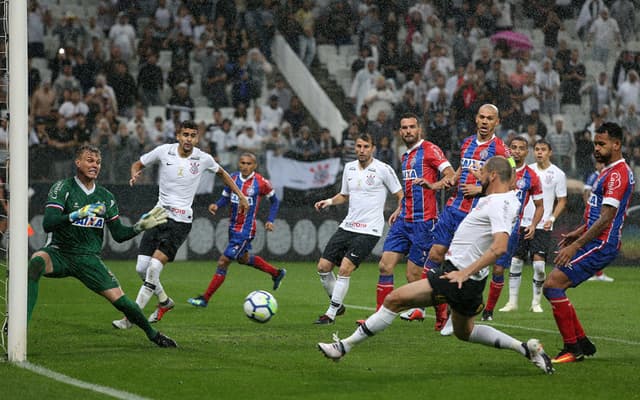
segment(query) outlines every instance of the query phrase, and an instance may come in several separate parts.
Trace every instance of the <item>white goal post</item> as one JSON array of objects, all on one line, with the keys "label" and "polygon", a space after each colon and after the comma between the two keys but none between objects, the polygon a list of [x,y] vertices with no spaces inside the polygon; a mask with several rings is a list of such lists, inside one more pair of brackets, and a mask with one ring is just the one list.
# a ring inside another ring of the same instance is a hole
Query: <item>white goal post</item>
[{"label": "white goal post", "polygon": [[9,39],[8,71],[9,77],[8,107],[10,111],[9,130],[9,164],[8,184],[11,192],[10,215],[8,227],[11,237],[9,242],[8,261],[9,276],[8,281],[8,330],[7,353],[9,362],[19,362],[26,361],[27,349],[27,303],[28,223],[28,134],[29,130],[28,115],[28,91],[27,32],[27,0],[7,0],[8,6],[7,16]]}]

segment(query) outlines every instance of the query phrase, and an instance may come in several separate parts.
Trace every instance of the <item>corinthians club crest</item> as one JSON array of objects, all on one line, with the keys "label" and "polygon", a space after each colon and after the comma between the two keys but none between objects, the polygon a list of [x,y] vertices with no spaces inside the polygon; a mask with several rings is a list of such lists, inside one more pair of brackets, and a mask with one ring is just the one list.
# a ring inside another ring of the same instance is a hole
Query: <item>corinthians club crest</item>
[{"label": "corinthians club crest", "polygon": [[329,169],[330,165],[327,163],[320,163],[308,169],[313,175],[313,183],[316,185],[324,185],[328,183],[330,178]]},{"label": "corinthians club crest", "polygon": [[195,162],[191,162],[190,164],[190,168],[189,169],[190,173],[195,174],[193,175],[198,174],[199,170],[199,163]]}]

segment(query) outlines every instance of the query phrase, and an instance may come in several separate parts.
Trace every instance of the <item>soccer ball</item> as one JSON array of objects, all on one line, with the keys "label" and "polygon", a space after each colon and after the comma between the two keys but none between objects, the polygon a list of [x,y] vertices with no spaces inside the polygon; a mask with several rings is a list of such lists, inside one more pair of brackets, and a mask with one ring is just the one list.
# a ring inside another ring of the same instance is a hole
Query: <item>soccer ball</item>
[{"label": "soccer ball", "polygon": [[278,308],[277,302],[274,296],[269,292],[262,290],[257,290],[248,294],[245,299],[243,307],[244,311],[248,318],[255,322],[264,323],[268,322],[275,314]]}]

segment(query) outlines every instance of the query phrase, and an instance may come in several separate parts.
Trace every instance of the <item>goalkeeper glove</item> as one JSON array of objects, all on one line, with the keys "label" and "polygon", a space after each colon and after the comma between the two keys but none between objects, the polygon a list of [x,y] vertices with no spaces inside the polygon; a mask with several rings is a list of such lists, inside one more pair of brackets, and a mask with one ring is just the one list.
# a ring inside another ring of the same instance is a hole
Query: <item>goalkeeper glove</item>
[{"label": "goalkeeper glove", "polygon": [[155,207],[150,211],[142,215],[140,219],[134,226],[134,230],[138,233],[152,228],[158,225],[166,223],[168,215],[165,209],[161,207]]},{"label": "goalkeeper glove", "polygon": [[106,206],[101,203],[94,203],[86,205],[79,209],[69,214],[69,221],[72,222],[88,217],[92,217],[97,215],[100,216],[104,215],[106,211]]}]

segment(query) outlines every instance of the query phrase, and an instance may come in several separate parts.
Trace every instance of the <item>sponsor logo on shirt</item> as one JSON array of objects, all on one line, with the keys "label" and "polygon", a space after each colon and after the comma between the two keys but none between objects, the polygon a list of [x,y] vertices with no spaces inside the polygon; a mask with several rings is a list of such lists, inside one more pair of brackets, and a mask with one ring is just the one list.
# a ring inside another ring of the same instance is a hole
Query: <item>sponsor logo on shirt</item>
[{"label": "sponsor logo on shirt", "polygon": [[85,228],[91,228],[102,229],[104,226],[104,218],[102,217],[95,216],[93,217],[85,217],[84,219],[80,219],[73,222],[72,225]]},{"label": "sponsor logo on shirt", "polygon": [[170,207],[169,209],[171,213],[175,214],[176,215],[185,215],[187,214],[187,210],[177,208],[173,207]]},{"label": "sponsor logo on shirt", "polygon": [[481,169],[484,165],[485,161],[469,158],[462,158],[460,164],[463,169],[470,169],[477,170]]},{"label": "sponsor logo on shirt", "polygon": [[403,175],[403,180],[407,181],[409,180],[413,180],[418,178],[417,173],[415,170],[416,169],[407,169],[409,170],[404,170],[402,171]]},{"label": "sponsor logo on shirt", "polygon": [[[231,203],[235,204],[239,204],[239,200],[238,196],[234,193],[232,193],[230,197],[230,199]],[[253,206],[253,197],[247,197],[247,199],[249,206]]]},{"label": "sponsor logo on shirt", "polygon": [[345,227],[349,228],[360,229],[366,229],[368,225],[367,223],[359,222],[356,221],[352,222],[347,222],[345,223]]}]

